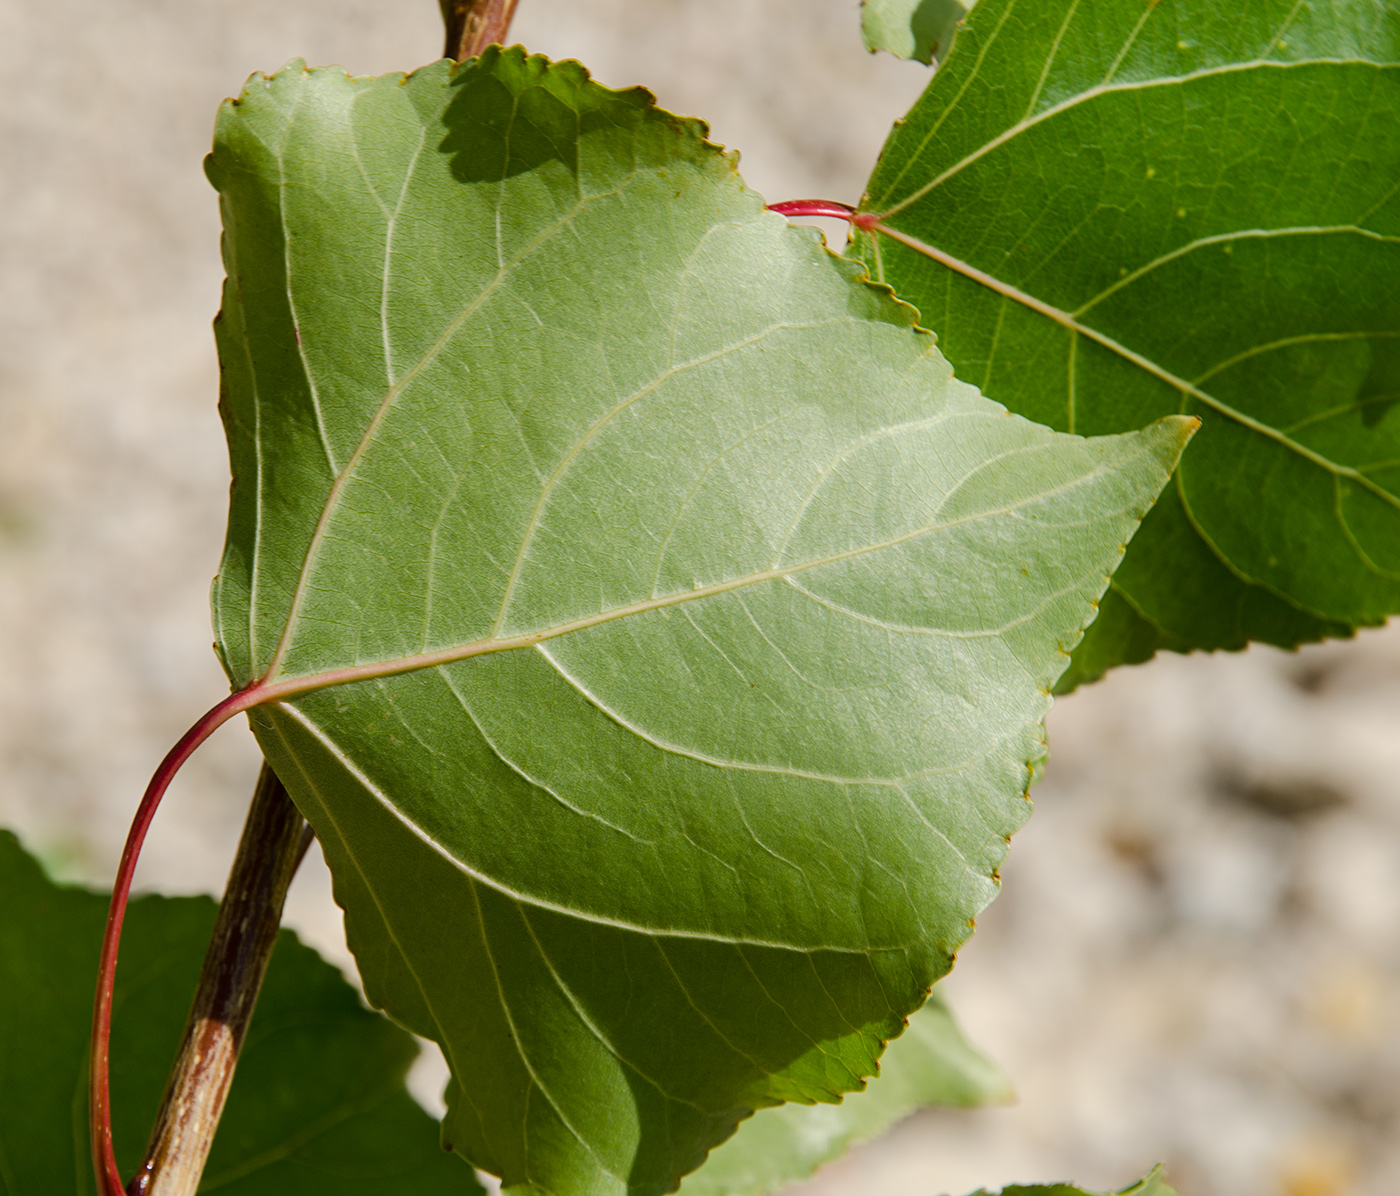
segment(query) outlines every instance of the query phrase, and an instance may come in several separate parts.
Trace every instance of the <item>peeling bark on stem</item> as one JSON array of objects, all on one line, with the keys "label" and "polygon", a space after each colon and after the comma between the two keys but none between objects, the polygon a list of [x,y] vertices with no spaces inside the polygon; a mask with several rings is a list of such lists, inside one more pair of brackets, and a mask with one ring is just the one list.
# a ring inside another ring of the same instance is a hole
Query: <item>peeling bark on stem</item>
[{"label": "peeling bark on stem", "polygon": [[194,1196],[223,1110],[239,1054],[275,943],[287,890],[311,840],[311,831],[266,763],[257,784],[206,957],[182,1042],[141,1168],[126,1189],[130,1196]]},{"label": "peeling bark on stem", "polygon": [[446,29],[445,56],[459,61],[479,55],[485,47],[494,43],[504,44],[518,0],[439,0]]}]

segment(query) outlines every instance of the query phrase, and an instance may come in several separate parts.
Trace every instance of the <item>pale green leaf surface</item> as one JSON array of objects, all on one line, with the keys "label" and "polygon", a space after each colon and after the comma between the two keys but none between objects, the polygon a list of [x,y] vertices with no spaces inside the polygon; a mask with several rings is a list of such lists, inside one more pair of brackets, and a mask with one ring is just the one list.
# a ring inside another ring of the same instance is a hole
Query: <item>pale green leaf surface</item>
[{"label": "pale green leaf surface", "polygon": [[[1196,413],[1204,422],[1168,496],[1152,511],[1115,578],[1115,587],[1169,646],[1238,648],[1251,639],[1289,645],[1376,623],[1400,608],[1400,129],[1400,8],[1388,0],[1248,0],[1228,6],[1202,0],[982,0],[924,95],[890,136],[862,204],[884,231],[858,237],[852,251],[919,309],[960,376],[1029,418],[1088,435],[1125,430],[1172,411]],[[1116,631],[1092,629],[1080,653],[1109,664]]]},{"label": "pale green leaf surface", "polygon": [[911,1016],[907,1031],[890,1045],[881,1061],[879,1077],[871,1079],[865,1092],[848,1094],[839,1105],[788,1105],[761,1111],[740,1126],[736,1134],[712,1153],[703,1167],[682,1182],[682,1196],[763,1196],[812,1173],[821,1164],[839,1156],[853,1144],[881,1134],[914,1111],[929,1106],[967,1107],[1011,1100],[1011,1083],[1002,1071],[966,1041],[937,988],[923,1008]]},{"label": "pale green leaf surface", "polygon": [[[338,972],[285,930],[279,938],[199,1192],[236,1196],[465,1196],[483,1191],[470,1169],[441,1150],[433,1120],[412,1100],[403,1083],[417,1046],[404,1032],[365,1008]],[[52,883],[9,832],[0,831],[0,1192],[7,1196],[88,1196],[95,1191],[87,1135],[87,1056],[97,962],[108,906],[108,896]],[[175,1056],[214,919],[216,905],[207,898],[142,897],[129,906],[116,985],[111,1059],[115,1147],[123,1175],[136,1172]]]},{"label": "pale green leaf surface", "polygon": [[1028,424],[956,380],[913,314],[802,230],[767,212],[697,125],[657,110],[646,93],[603,90],[580,67],[491,50],[477,62],[370,80],[292,65],[223,108],[209,174],[221,192],[229,279],[219,333],[234,480],[228,551],[214,592],[220,649],[236,685],[264,675],[321,688],[355,666],[377,675],[254,711],[258,740],[324,844],[369,996],[405,1024],[442,1043],[452,1071],[445,1140],[511,1186],[558,1194],[671,1191],[752,1110],[788,1100],[829,1102],[859,1086],[990,900],[1008,836],[1025,819],[1028,764],[1040,757],[1047,696],[1125,544],[1173,466],[1191,426],[1181,420],[1090,442]]},{"label": "pale green leaf surface", "polygon": [[957,23],[964,18],[977,0],[861,0],[862,37],[869,51],[885,50],[902,58],[912,59],[928,64],[945,57],[955,34]]},{"label": "pale green leaf surface", "polygon": [[[1143,1180],[1115,1193],[1094,1193],[1070,1184],[1027,1185],[1012,1185],[1001,1189],[1000,1196],[1177,1196],[1176,1190],[1167,1184],[1162,1168],[1158,1166]],[[981,1190],[971,1196],[995,1196],[986,1190]]]}]

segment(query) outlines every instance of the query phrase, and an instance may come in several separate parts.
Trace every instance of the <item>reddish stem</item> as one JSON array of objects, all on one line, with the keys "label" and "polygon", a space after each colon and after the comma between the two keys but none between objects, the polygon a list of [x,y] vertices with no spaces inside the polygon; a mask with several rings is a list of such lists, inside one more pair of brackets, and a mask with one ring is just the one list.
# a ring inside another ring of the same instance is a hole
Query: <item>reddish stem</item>
[{"label": "reddish stem", "polygon": [[217,704],[192,726],[162,761],[146,789],[131,826],[115,880],[102,947],[94,1012],[89,1074],[89,1108],[91,1143],[100,1196],[123,1196],[124,1190],[113,1151],[109,1078],[110,1029],[116,964],[122,927],[138,856],[158,805],[179,768],[217,728],[237,714],[259,703],[264,686],[256,681]]},{"label": "reddish stem", "polygon": [[287,891],[311,839],[311,831],[271,768],[263,763],[207,951],[184,1034],[142,1165],[126,1188],[127,1196],[195,1196],[224,1108],[241,1049],[276,942]]},{"label": "reddish stem", "polygon": [[813,199],[801,199],[767,205],[769,210],[789,218],[824,217],[842,219],[863,230],[869,230],[877,224],[878,216],[872,213],[863,213],[849,205],[836,201]]}]

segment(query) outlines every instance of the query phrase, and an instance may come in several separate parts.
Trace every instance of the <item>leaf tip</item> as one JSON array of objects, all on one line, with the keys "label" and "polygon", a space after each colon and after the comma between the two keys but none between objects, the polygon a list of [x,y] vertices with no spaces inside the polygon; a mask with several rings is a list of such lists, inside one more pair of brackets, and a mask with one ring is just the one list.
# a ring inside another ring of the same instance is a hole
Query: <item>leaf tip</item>
[{"label": "leaf tip", "polygon": [[1201,418],[1193,415],[1171,415],[1158,420],[1143,431],[1155,435],[1163,461],[1169,472],[1175,469],[1183,452],[1201,425]]}]

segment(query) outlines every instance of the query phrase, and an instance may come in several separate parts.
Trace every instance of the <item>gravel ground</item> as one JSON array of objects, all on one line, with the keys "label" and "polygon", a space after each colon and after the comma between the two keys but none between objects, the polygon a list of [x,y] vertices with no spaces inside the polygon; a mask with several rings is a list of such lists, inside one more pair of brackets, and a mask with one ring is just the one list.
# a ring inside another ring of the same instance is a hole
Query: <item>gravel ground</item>
[{"label": "gravel ground", "polygon": [[[1400,628],[1302,652],[1166,659],[1118,674],[1057,706],[1036,817],[1016,841],[999,898],[948,986],[970,1034],[1012,1071],[1021,1099],[1007,1109],[919,1116],[801,1189],[804,1196],[857,1190],[928,1196],[1017,1179],[1068,1177],[1103,1186],[1123,1184],[1161,1157],[1184,1196],[1382,1196],[1400,1169]],[[366,73],[412,66],[436,54],[441,34],[431,0],[204,0],[49,0],[0,6],[0,253],[0,815],[64,878],[107,882],[136,796],[160,754],[225,687],[208,645],[207,587],[221,544],[226,478],[210,330],[220,279],[215,201],[199,170],[216,104],[252,71],[299,55]],[[650,83],[668,107],[710,118],[716,139],[743,150],[745,178],[771,199],[816,195],[853,201],[890,119],[910,103],[927,77],[923,68],[862,52],[852,0],[523,0],[516,34],[534,50],[582,59],[607,84]],[[196,756],[168,800],[148,846],[140,883],[178,893],[220,889],[257,765],[251,737],[231,726]],[[323,869],[308,865],[293,891],[288,920],[331,957],[349,967]]]}]

